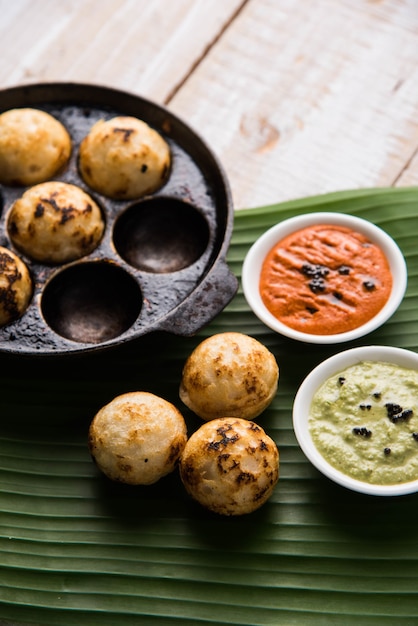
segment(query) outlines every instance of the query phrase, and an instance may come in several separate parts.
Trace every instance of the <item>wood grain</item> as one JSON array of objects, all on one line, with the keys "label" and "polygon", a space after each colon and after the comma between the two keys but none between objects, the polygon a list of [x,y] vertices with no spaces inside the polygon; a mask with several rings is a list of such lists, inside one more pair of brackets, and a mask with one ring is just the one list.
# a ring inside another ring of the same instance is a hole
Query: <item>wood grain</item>
[{"label": "wood grain", "polygon": [[61,80],[102,84],[130,91],[165,104],[206,139],[223,164],[229,178],[236,208],[258,206],[298,197],[342,189],[418,184],[418,9],[417,0],[229,0],[206,2],[202,0],[100,0],[0,0],[2,54],[0,58],[0,87],[37,82]]},{"label": "wood grain", "polygon": [[0,61],[0,86],[59,80],[96,83],[120,88],[151,98],[160,103],[167,101],[174,90],[184,82],[200,59],[241,7],[243,0],[226,0],[208,3],[203,0],[151,0],[62,0],[58,3],[54,0],[0,0],[1,19],[0,24],[0,36],[3,52]]},{"label": "wood grain", "polygon": [[[391,185],[406,182],[406,175],[398,179],[418,147],[418,5],[412,1],[363,2],[314,0],[306,2],[264,0],[249,2],[218,43],[211,51],[170,104],[175,112],[184,116],[212,145],[224,164],[229,176],[237,208],[267,204],[282,200],[340,189]],[[415,160],[409,164],[408,179],[416,180],[417,164]]]}]

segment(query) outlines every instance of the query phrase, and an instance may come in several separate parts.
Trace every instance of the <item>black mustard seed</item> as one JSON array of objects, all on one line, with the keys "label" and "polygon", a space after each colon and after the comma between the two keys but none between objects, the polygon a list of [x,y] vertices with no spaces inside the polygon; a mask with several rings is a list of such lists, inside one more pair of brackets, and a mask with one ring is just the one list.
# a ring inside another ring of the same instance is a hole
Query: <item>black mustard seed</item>
[{"label": "black mustard seed", "polygon": [[314,293],[319,293],[324,291],[325,289],[325,281],[321,278],[314,278],[308,283],[310,290]]},{"label": "black mustard seed", "polygon": [[308,277],[317,278],[323,278],[327,276],[330,272],[329,268],[323,265],[317,264],[306,263],[302,265],[301,271],[304,275]]},{"label": "black mustard seed", "polygon": [[373,291],[376,287],[375,283],[374,282],[369,280],[370,281],[364,281],[363,284],[364,288],[368,291]]},{"label": "black mustard seed", "polygon": [[353,434],[363,437],[368,438],[370,438],[373,432],[364,427],[354,427],[352,430]]},{"label": "black mustard seed", "polygon": [[390,418],[402,412],[403,408],[398,404],[392,403],[386,403],[385,406],[387,413],[388,417]]}]

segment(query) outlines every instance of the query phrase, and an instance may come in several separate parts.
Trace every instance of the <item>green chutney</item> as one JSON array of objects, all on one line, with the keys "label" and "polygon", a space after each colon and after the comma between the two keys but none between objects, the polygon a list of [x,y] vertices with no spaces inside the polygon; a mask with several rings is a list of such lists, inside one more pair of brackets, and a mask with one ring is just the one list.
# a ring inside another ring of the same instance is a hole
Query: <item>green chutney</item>
[{"label": "green chutney", "polygon": [[389,485],[409,482],[418,479],[418,371],[383,362],[362,361],[330,377],[315,393],[310,407],[309,426],[312,439],[319,452],[330,464],[343,473],[360,481],[378,485]]}]

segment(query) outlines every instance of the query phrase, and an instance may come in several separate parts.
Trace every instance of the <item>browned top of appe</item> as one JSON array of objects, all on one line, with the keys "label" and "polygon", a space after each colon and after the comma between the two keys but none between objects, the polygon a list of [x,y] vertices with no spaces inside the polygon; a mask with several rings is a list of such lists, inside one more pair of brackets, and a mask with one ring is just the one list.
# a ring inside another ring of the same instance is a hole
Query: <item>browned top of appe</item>
[{"label": "browned top of appe", "polygon": [[31,259],[48,264],[55,264],[67,262],[83,257],[95,249],[102,237],[105,225],[101,210],[91,197],[77,186],[57,181],[50,181],[30,188],[14,203],[8,216],[7,226],[9,235],[14,245]]},{"label": "browned top of appe", "polygon": [[48,113],[37,109],[27,108],[9,109],[0,115],[0,183],[12,186],[28,186],[43,182],[53,177],[68,162],[72,148],[72,142],[69,134],[61,122]]},{"label": "browned top of appe", "polygon": [[81,176],[88,185],[97,192],[114,199],[131,199],[138,198],[155,191],[162,186],[168,175],[171,162],[171,155],[169,146],[160,134],[143,121],[133,117],[125,116],[118,116],[106,121],[101,120],[94,124],[89,133],[82,141],[79,152],[79,167]]}]

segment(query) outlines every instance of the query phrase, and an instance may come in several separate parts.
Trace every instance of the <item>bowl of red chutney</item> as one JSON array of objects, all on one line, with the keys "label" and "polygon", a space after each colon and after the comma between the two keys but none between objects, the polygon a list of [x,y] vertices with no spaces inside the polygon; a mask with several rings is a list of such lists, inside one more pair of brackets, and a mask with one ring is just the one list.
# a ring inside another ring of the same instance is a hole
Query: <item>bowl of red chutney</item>
[{"label": "bowl of red chutney", "polygon": [[366,220],[353,215],[329,212],[315,212],[289,218],[273,226],[257,239],[246,255],[242,270],[242,285],[245,298],[255,314],[266,326],[288,338],[309,343],[332,344],[354,340],[371,332],[386,322],[396,311],[403,299],[407,284],[407,268],[403,254],[394,239],[381,228]]}]

